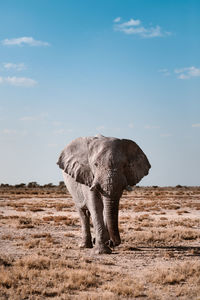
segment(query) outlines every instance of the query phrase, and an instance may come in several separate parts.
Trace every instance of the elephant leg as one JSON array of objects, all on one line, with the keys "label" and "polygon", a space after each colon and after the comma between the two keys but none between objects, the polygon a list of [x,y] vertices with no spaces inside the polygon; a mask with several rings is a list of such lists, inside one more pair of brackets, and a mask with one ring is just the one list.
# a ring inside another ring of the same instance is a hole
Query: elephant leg
[{"label": "elephant leg", "polygon": [[[107,227],[105,216],[103,217],[104,221],[104,224],[105,230],[103,234],[103,240],[106,245],[109,245],[110,241],[110,238]],[[93,238],[93,244],[95,244],[96,240],[97,239]]]},{"label": "elephant leg", "polygon": [[83,209],[79,208],[78,211],[80,216],[82,231],[82,241],[80,245],[80,248],[91,248],[93,247],[92,243],[92,239],[90,229],[90,214],[88,210],[87,209]]},{"label": "elephant leg", "polygon": [[105,229],[104,240],[104,241],[107,245],[110,239],[109,233],[107,227],[106,219],[104,211],[103,212],[103,217]]},{"label": "elephant leg", "polygon": [[112,252],[110,248],[104,243],[109,240],[108,239],[108,232],[106,227],[105,226],[103,216],[103,207],[102,200],[97,197],[96,198],[94,193],[91,194],[93,194],[91,198],[88,202],[88,207],[90,211],[95,231],[95,240],[94,253],[97,254],[109,254]]}]

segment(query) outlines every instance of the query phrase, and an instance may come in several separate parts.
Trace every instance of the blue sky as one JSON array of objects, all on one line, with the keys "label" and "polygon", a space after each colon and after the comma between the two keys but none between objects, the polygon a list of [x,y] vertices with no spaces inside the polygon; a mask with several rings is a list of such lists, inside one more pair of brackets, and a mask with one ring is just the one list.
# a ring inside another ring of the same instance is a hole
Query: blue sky
[{"label": "blue sky", "polygon": [[56,164],[58,156],[66,144],[78,136],[88,136],[100,133],[104,135],[131,139],[137,142],[149,158],[152,168],[148,176],[142,180],[141,185],[199,185],[200,151],[200,1],[190,0],[149,1],[145,0],[95,0],[68,0],[52,1],[27,0],[12,1],[8,0],[0,2],[0,152],[0,183],[16,184],[22,182],[36,181],[42,184],[50,182],[57,183],[62,179],[61,173]]}]

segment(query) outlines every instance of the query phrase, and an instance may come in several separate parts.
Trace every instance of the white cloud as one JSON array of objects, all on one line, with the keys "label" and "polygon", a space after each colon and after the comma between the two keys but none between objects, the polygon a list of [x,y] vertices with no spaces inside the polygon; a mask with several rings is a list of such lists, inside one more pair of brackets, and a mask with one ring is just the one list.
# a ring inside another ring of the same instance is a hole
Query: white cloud
[{"label": "white cloud", "polygon": [[7,128],[3,129],[0,133],[2,133],[3,135],[10,136],[14,136],[19,135],[24,136],[28,134],[27,130],[22,130],[10,129]]},{"label": "white cloud", "polygon": [[200,123],[195,123],[197,124],[192,124],[192,127],[200,127]]},{"label": "white cloud", "polygon": [[130,19],[129,21],[119,24],[119,26],[117,27],[123,28],[127,27],[136,26],[140,25],[141,21],[139,20]]},{"label": "white cloud", "polygon": [[118,17],[114,19],[113,22],[116,23],[120,22],[121,21],[121,17]]},{"label": "white cloud", "polygon": [[200,68],[197,68],[193,66],[192,67],[188,67],[179,69],[175,69],[174,71],[177,75],[178,73],[178,78],[181,79],[189,79],[193,77],[200,77]]},{"label": "white cloud", "polygon": [[21,121],[43,121],[47,118],[49,114],[47,113],[42,113],[36,116],[24,116],[19,119]]},{"label": "white cloud", "polygon": [[3,45],[10,46],[15,46],[13,45],[21,46],[25,45],[34,46],[47,46],[51,45],[47,42],[42,41],[38,40],[36,40],[32,37],[19,37],[21,38],[6,39],[5,38],[2,42]]},{"label": "white cloud", "polygon": [[3,83],[13,86],[32,87],[34,86],[38,83],[33,79],[25,77],[18,77],[12,76],[14,77],[0,77],[0,84],[4,84]]},{"label": "white cloud", "polygon": [[170,74],[169,70],[164,68],[165,69],[161,69],[157,71],[161,73],[165,76],[169,76]]},{"label": "white cloud", "polygon": [[[160,26],[152,27],[148,27],[141,26],[141,21],[137,19],[137,20],[131,18],[129,21],[122,23],[120,23],[121,18],[118,22],[115,22],[114,29],[115,31],[119,31],[124,33],[128,35],[137,35],[144,38],[162,37],[168,35],[169,35],[172,33],[163,31]],[[117,17],[115,20],[118,19]]]},{"label": "white cloud", "polygon": [[9,63],[3,63],[3,68],[8,71],[10,70],[21,71],[26,69],[26,67],[24,63],[20,63],[16,64],[15,63],[11,63],[7,62]]},{"label": "white cloud", "polygon": [[190,77],[184,74],[181,74],[177,77],[180,79],[189,79]]}]

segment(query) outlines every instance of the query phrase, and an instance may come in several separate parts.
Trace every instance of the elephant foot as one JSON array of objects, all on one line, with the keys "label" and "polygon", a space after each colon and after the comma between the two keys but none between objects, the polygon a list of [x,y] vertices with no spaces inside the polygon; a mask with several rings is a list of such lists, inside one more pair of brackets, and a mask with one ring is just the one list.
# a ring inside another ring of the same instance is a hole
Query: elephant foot
[{"label": "elephant foot", "polygon": [[112,238],[112,239],[108,241],[108,245],[111,247],[113,247],[117,246],[121,244],[121,240],[120,237],[116,237]]},{"label": "elephant foot", "polygon": [[107,246],[111,248],[114,248],[114,245],[112,240],[108,240],[106,243]]},{"label": "elephant foot", "polygon": [[94,250],[92,250],[94,254],[111,254],[112,252],[112,251],[108,246],[104,244],[99,244],[101,245],[97,245],[92,249]]},{"label": "elephant foot", "polygon": [[89,248],[93,248],[93,245],[91,240],[89,241],[83,241],[80,245],[79,243],[79,247],[80,249]]}]

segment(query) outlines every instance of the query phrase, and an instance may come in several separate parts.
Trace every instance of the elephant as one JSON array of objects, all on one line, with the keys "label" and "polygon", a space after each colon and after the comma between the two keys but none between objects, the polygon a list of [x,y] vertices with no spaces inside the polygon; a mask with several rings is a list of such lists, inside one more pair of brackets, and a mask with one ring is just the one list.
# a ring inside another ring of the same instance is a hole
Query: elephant
[{"label": "elephant", "polygon": [[[100,135],[92,137],[80,137],[74,140],[65,147],[60,156],[57,163],[62,170],[65,184],[72,197],[80,217],[82,230],[82,239],[81,248],[93,248],[94,254],[108,254],[112,253],[111,248],[119,245],[121,241],[118,226],[118,219],[119,201],[124,189],[136,185],[143,177],[147,175],[151,166],[146,156],[138,145],[132,140],[109,137]],[[95,234],[95,241],[94,246],[90,230],[90,216],[91,216]]]}]

